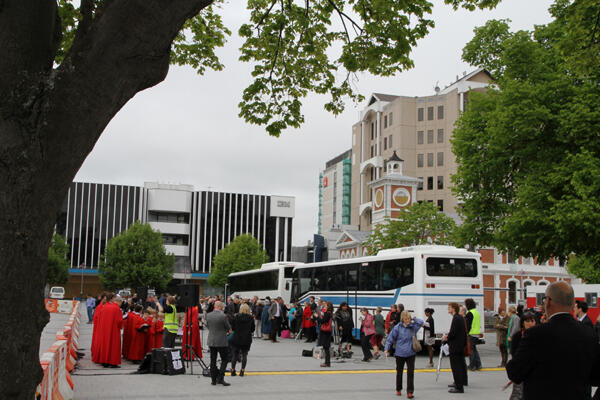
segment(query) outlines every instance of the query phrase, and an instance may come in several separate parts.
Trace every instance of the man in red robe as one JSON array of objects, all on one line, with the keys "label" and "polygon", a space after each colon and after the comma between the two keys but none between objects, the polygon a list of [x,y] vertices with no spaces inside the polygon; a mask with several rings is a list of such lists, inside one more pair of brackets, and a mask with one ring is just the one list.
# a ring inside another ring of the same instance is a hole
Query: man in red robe
[{"label": "man in red robe", "polygon": [[151,308],[147,308],[144,312],[143,318],[145,322],[148,326],[146,333],[145,348],[145,352],[147,353],[151,352],[154,345],[154,339],[155,333],[153,319],[153,310]]},{"label": "man in red robe", "polygon": [[102,313],[100,317],[98,331],[99,335],[99,354],[98,362],[106,368],[120,368],[121,360],[121,330],[123,321],[121,308],[122,300],[119,296],[113,297],[108,295],[109,302],[104,305],[102,309]]},{"label": "man in red robe", "polygon": [[99,345],[100,341],[99,338],[100,334],[99,331],[100,317],[102,313],[103,308],[106,303],[107,294],[103,293],[94,312],[93,321],[92,341],[91,346],[91,353],[92,361],[99,364]]},{"label": "man in red robe", "polygon": [[147,330],[150,328],[140,314],[143,309],[141,305],[135,305],[135,313],[131,313],[128,319],[131,317],[129,335],[130,333],[130,346],[127,358],[135,363],[140,363],[143,359],[146,353],[146,340]]},{"label": "man in red robe", "polygon": [[154,348],[161,348],[162,346],[162,339],[164,326],[163,317],[157,314],[156,321],[154,324],[155,336],[155,341],[153,349]]}]

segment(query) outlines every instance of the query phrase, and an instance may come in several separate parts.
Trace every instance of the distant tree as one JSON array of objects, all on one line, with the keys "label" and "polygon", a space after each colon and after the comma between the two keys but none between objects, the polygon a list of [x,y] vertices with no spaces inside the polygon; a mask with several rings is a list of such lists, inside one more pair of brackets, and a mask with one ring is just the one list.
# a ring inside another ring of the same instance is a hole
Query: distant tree
[{"label": "distant tree", "polygon": [[578,256],[572,268],[589,271],[600,252],[600,156],[600,42],[600,3],[596,0],[567,1],[558,0],[549,8],[554,20],[546,25],[536,25],[534,32],[524,31],[511,32],[507,21],[488,21],[483,27],[475,29],[475,37],[463,49],[463,60],[486,69],[493,75],[495,85],[483,93],[470,93],[466,110],[458,119],[452,143],[458,166],[453,179],[455,194],[464,202],[460,210],[464,222],[459,228],[459,236],[464,244],[491,245],[518,256],[537,257],[542,261],[556,256],[564,262],[574,253]]},{"label": "distant tree", "polygon": [[237,237],[217,253],[213,259],[213,267],[208,282],[213,287],[223,287],[227,281],[227,276],[232,273],[260,268],[261,265],[269,261],[269,257],[258,240],[249,234],[244,234]]},{"label": "distant tree", "polygon": [[172,279],[174,260],[174,255],[166,254],[161,234],[153,230],[149,225],[136,222],[126,231],[110,239],[101,258],[99,268],[99,277],[103,286],[110,289],[128,287],[132,288],[147,287],[163,290]]},{"label": "distant tree", "polygon": [[384,223],[377,225],[371,235],[367,238],[366,245],[370,255],[375,254],[382,249],[394,248],[431,243],[432,244],[451,244],[453,232],[456,226],[454,220],[443,213],[433,203],[427,202],[416,203],[411,206],[404,209],[396,219],[389,219]]},{"label": "distant tree", "polygon": [[581,255],[583,256],[570,255],[567,268],[570,273],[583,280],[588,284],[600,284],[600,255]]},{"label": "distant tree", "polygon": [[68,258],[69,246],[66,242],[63,237],[55,233],[52,238],[51,245],[48,251],[48,261],[47,284],[63,284],[67,282],[69,277],[69,271],[70,263]]}]

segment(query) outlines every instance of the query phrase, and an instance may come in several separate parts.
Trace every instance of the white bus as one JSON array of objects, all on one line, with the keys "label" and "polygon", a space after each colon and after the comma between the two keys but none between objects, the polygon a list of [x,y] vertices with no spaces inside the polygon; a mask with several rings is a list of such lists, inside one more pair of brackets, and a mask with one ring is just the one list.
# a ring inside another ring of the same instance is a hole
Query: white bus
[{"label": "white bus", "polygon": [[290,301],[293,268],[303,263],[289,262],[274,262],[265,264],[258,269],[234,273],[228,275],[228,282],[230,295],[238,295],[242,298],[251,298],[256,295],[261,299],[265,299],[268,295],[272,300],[279,296],[283,298],[286,303]]},{"label": "white bus", "polygon": [[383,307],[385,316],[391,305],[401,303],[416,317],[424,319],[424,308],[434,308],[435,331],[438,338],[449,331],[451,318],[447,310],[448,303],[456,302],[462,305],[466,298],[473,298],[481,315],[481,332],[483,332],[484,324],[482,268],[479,254],[451,246],[428,245],[382,250],[375,256],[336,260],[298,266],[294,269],[293,278],[292,300],[304,303],[311,296],[332,302],[335,308],[345,301],[353,311],[355,328],[354,335],[359,336],[359,309],[365,307],[372,313],[379,306]]}]

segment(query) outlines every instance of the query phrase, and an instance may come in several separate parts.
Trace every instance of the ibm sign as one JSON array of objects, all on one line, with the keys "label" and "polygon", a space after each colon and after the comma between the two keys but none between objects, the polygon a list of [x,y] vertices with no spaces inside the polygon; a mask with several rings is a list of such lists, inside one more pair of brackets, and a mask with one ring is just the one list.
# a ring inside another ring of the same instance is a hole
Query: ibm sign
[{"label": "ibm sign", "polygon": [[295,197],[281,196],[271,196],[270,217],[282,217],[295,218]]}]

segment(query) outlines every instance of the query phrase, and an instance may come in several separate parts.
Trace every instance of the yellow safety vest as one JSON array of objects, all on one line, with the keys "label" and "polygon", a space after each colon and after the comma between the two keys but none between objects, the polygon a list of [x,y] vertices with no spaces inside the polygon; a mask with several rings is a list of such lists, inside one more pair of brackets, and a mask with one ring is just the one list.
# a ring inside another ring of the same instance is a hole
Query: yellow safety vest
[{"label": "yellow safety vest", "polygon": [[165,316],[164,327],[168,332],[173,333],[177,333],[178,331],[178,322],[176,308],[174,305],[169,304],[168,306],[172,308],[172,312],[170,313],[165,313]]},{"label": "yellow safety vest", "polygon": [[480,334],[481,332],[480,315],[478,311],[474,308],[468,311],[472,313],[473,317],[471,328],[469,332],[469,335],[476,336]]}]

